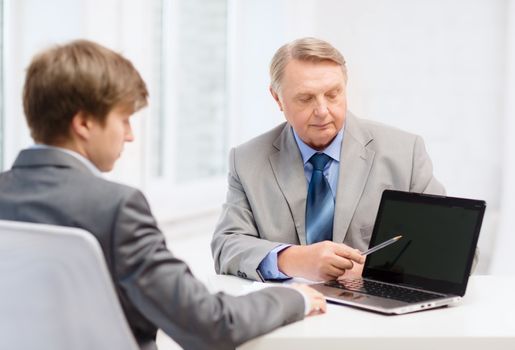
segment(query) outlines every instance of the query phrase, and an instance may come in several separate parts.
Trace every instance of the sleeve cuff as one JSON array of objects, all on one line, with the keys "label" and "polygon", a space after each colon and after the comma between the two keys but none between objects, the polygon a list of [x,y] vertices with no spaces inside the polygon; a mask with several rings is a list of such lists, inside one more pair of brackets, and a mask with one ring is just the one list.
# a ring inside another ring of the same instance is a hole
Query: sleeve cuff
[{"label": "sleeve cuff", "polygon": [[277,258],[278,254],[283,250],[291,246],[291,244],[281,244],[269,252],[259,265],[258,268],[260,275],[264,280],[282,280],[291,278],[291,277],[281,272],[278,267]]}]

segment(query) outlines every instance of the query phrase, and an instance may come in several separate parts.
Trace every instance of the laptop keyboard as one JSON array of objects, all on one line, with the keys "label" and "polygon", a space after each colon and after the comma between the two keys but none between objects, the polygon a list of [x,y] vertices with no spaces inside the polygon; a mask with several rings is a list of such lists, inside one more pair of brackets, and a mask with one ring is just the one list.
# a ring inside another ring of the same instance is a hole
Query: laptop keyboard
[{"label": "laptop keyboard", "polygon": [[401,287],[374,281],[359,279],[347,279],[349,280],[335,281],[331,281],[324,283],[327,286],[358,292],[365,294],[401,301],[410,303],[414,303],[443,297],[442,295],[433,293],[420,291],[408,288]]}]

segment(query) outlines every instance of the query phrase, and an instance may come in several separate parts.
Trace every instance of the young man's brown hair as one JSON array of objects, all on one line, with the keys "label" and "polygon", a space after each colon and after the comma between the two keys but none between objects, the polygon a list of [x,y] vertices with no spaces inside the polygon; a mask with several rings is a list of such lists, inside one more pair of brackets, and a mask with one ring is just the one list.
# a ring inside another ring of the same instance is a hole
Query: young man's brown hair
[{"label": "young man's brown hair", "polygon": [[23,93],[23,102],[25,114],[33,138],[37,143],[54,144],[68,137],[71,120],[80,111],[88,114],[103,123],[109,112],[115,107],[122,106],[133,113],[147,105],[148,92],[145,83],[130,61],[113,51],[93,42],[85,40],[77,40],[65,45],[54,47],[35,56],[28,68]]}]

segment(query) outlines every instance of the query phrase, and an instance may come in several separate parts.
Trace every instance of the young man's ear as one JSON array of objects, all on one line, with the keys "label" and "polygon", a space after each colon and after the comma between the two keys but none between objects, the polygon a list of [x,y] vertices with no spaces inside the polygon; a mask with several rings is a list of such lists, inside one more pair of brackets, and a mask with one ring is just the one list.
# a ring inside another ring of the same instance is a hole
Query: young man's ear
[{"label": "young man's ear", "polygon": [[277,103],[281,111],[283,111],[282,103],[281,102],[278,95],[272,87],[271,85],[269,88],[269,90],[272,95],[274,99]]},{"label": "young man's ear", "polygon": [[70,130],[73,135],[77,136],[82,139],[89,139],[91,128],[93,122],[91,116],[87,113],[82,111],[78,111],[72,119],[71,123]]}]

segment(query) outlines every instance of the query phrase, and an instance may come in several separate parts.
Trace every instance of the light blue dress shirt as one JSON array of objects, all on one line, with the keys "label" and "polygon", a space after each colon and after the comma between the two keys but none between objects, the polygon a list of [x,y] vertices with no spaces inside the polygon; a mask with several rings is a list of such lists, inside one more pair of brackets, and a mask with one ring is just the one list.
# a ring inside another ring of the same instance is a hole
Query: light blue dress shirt
[{"label": "light blue dress shirt", "polygon": [[[324,174],[328,181],[334,198],[336,197],[336,193],[339,175],[340,157],[342,144],[344,133],[344,128],[342,128],[335,138],[323,152],[331,158],[324,168]],[[265,258],[261,262],[258,269],[263,279],[267,280],[288,279],[290,277],[281,272],[278,267],[277,259],[278,253],[292,245],[290,244],[281,244],[269,252]],[[294,136],[302,157],[306,179],[308,186],[313,172],[313,167],[309,160],[318,151],[312,148],[303,142],[294,130],[292,129]]]}]

